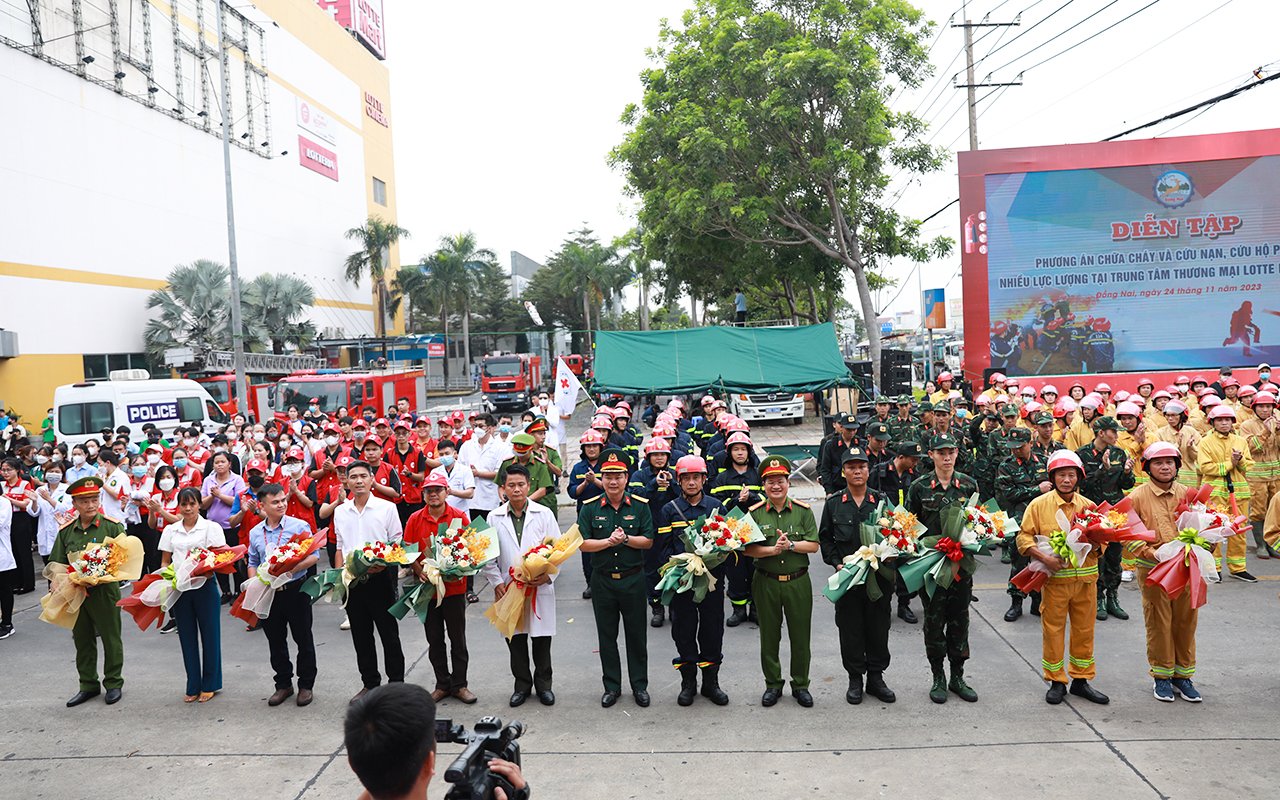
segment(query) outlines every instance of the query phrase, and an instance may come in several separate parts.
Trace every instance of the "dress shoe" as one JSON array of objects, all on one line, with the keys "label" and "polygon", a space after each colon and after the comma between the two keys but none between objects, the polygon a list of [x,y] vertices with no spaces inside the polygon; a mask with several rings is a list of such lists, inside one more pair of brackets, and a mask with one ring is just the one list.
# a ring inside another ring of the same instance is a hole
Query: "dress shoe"
[{"label": "dress shoe", "polygon": [[122,689],[118,688],[108,688],[105,693],[105,703],[108,705],[112,705],[118,702],[122,699]]},{"label": "dress shoe", "polygon": [[863,683],[861,674],[851,678],[846,693],[846,701],[850,704],[857,705],[862,703],[864,696]]},{"label": "dress shoe", "polygon": [[1022,599],[1014,599],[1011,604],[1010,608],[1004,613],[1004,621],[1009,622],[1013,622],[1020,618],[1023,614]]},{"label": "dress shoe", "polygon": [[1084,679],[1074,679],[1071,683],[1069,690],[1071,694],[1078,696],[1097,704],[1104,705],[1109,703],[1109,697],[1101,692],[1095,689]]},{"label": "dress shoe", "polygon": [[[367,686],[358,692],[350,699],[349,703],[354,703],[358,701],[367,694],[370,690]],[[434,692],[433,694],[433,700],[434,698]]]},{"label": "dress shoe", "polygon": [[894,703],[896,700],[896,695],[884,682],[882,674],[877,672],[870,672],[867,674],[866,689],[866,693],[881,700],[883,703]]},{"label": "dress shoe", "polygon": [[810,692],[804,688],[793,688],[792,693],[793,697],[801,707],[810,708],[814,706],[814,701]]},{"label": "dress shoe", "polygon": [[664,622],[664,607],[660,605],[651,607],[651,618],[650,623],[651,627],[658,628],[662,627]]},{"label": "dress shoe", "polygon": [[620,692],[614,691],[605,691],[601,698],[601,703],[602,707],[607,708],[614,706],[620,697]]},{"label": "dress shoe", "polygon": [[514,708],[522,705],[529,697],[529,692],[525,691],[514,691],[509,700],[509,706]]},{"label": "dress shoe", "polygon": [[586,600],[590,600],[592,597],[592,591],[589,586],[585,588],[581,594],[582,599]]},{"label": "dress shoe", "polygon": [[1062,703],[1065,697],[1066,691],[1066,684],[1059,682],[1052,682],[1046,694],[1046,701],[1048,704],[1057,705]]},{"label": "dress shoe", "polygon": [[736,627],[747,620],[747,609],[745,604],[735,604],[731,614],[726,620],[725,624],[729,627]]},{"label": "dress shoe", "polygon": [[431,696],[434,702],[438,704],[444,699],[450,696],[450,692],[445,689],[437,688],[432,691]]},{"label": "dress shoe", "polygon": [[781,690],[777,688],[766,688],[761,698],[761,705],[765,707],[772,707],[777,703],[781,696]]},{"label": "dress shoe", "polygon": [[313,700],[314,695],[312,689],[299,688],[296,700],[296,705],[300,707],[308,706]]},{"label": "dress shoe", "polygon": [[471,705],[476,703],[478,699],[476,695],[467,687],[461,687],[453,692],[453,696],[465,704]]},{"label": "dress shoe", "polygon": [[475,604],[479,602],[479,598],[477,594],[472,591],[468,591],[466,595],[468,605],[469,604]]},{"label": "dress shoe", "polygon": [[545,706],[554,706],[556,698],[552,690],[548,689],[537,693],[537,696],[540,702]]},{"label": "dress shoe", "polygon": [[898,617],[908,624],[918,624],[918,619],[907,603],[899,603],[897,613]]},{"label": "dress shoe", "polygon": [[79,691],[66,702],[66,707],[75,707],[89,700],[99,696],[101,690],[96,689],[89,691]]},{"label": "dress shoe", "polygon": [[292,686],[277,689],[269,698],[267,702],[269,706],[274,707],[281,705],[286,700],[294,694]]},{"label": "dress shoe", "polygon": [[650,706],[651,700],[650,696],[646,690],[635,690],[633,693],[633,697],[637,706],[642,708],[646,708]]}]

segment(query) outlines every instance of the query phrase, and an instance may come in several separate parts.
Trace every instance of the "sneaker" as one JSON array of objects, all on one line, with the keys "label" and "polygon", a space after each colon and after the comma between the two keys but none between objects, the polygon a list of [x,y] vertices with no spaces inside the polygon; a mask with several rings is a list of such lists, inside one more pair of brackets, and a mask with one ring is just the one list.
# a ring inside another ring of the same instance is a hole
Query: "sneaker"
[{"label": "sneaker", "polygon": [[1242,571],[1229,573],[1232,578],[1247,583],[1257,583],[1257,578],[1247,571],[1241,570]]},{"label": "sneaker", "polygon": [[1171,703],[1175,701],[1174,689],[1170,680],[1161,678],[1155,679],[1154,684],[1153,695],[1158,701]]},{"label": "sneaker", "polygon": [[1121,581],[1126,583],[1134,581],[1134,576],[1135,574],[1133,570],[1126,570],[1128,569],[1122,571],[1121,576]]},{"label": "sneaker", "polygon": [[160,634],[169,634],[177,631],[176,621],[170,618],[160,630]]},{"label": "sneaker", "polygon": [[1172,687],[1182,699],[1189,702],[1198,703],[1202,701],[1202,697],[1189,678],[1177,678],[1172,680]]},{"label": "sneaker", "polygon": [[0,626],[0,640],[8,638],[15,634],[16,630],[11,624]]},{"label": "sneaker", "polygon": [[349,620],[349,617],[345,616],[343,620],[339,627],[342,631],[349,631],[351,627]]}]

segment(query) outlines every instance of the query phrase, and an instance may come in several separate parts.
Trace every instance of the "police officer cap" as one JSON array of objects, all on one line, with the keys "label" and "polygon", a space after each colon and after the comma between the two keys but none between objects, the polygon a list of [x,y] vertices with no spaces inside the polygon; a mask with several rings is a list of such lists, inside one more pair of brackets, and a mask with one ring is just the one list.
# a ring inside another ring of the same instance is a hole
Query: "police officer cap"
[{"label": "police officer cap", "polygon": [[867,426],[867,435],[873,438],[888,440],[891,436],[888,425],[882,422],[877,422]]},{"label": "police officer cap", "polygon": [[68,487],[68,493],[71,497],[96,496],[104,486],[103,480],[99,477],[95,475],[79,478]]},{"label": "police officer cap", "polygon": [[862,448],[854,447],[846,451],[841,458],[841,465],[852,462],[869,462],[869,458],[866,452]]},{"label": "police officer cap", "polygon": [[950,436],[946,435],[935,437],[930,445],[930,450],[933,451],[947,449],[959,449],[956,440]]},{"label": "police officer cap", "polygon": [[1095,432],[1106,430],[1119,431],[1120,427],[1119,423],[1111,416],[1100,416],[1092,422],[1092,427]]},{"label": "police officer cap", "polygon": [[1033,414],[1030,420],[1032,424],[1037,425],[1052,423],[1054,420],[1053,414],[1043,411]]},{"label": "police officer cap", "polygon": [[924,452],[920,444],[916,442],[908,441],[899,444],[896,449],[897,455],[904,457],[910,457],[919,458],[923,456]]},{"label": "police officer cap", "polygon": [[850,428],[856,427],[857,423],[856,415],[852,413],[843,413],[836,416],[836,423],[843,427]]},{"label": "police officer cap", "polygon": [[781,475],[789,478],[792,471],[792,466],[789,460],[779,455],[769,455],[760,462],[759,473],[762,479],[775,475]]},{"label": "police officer cap", "polygon": [[1001,411],[1001,415],[1006,417],[1013,416],[1018,416],[1019,412],[1017,408],[1010,404],[1002,407]]},{"label": "police officer cap", "polygon": [[1025,428],[1015,428],[1009,432],[1008,437],[1009,441],[1015,445],[1023,445],[1028,444],[1032,441],[1031,431]]}]

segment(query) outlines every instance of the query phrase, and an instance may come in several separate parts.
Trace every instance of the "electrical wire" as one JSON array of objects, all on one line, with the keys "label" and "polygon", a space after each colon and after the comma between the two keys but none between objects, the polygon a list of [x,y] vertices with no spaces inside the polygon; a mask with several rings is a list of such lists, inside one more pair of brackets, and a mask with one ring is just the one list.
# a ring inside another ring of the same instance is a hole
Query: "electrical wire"
[{"label": "electrical wire", "polygon": [[1067,0],[1063,4],[1035,23],[1022,31],[1016,36],[1000,46],[996,47],[985,56],[975,62],[975,67],[990,57],[1013,44],[1021,38],[1031,32],[1070,5],[1075,0]]},{"label": "electrical wire", "polygon": [[992,73],[1000,72],[1012,65],[1043,48],[1117,4],[1120,0],[1111,0],[1108,3],[1074,24],[1059,32],[1045,41],[1037,45],[1025,53],[1012,59],[999,67],[992,69]]},{"label": "electrical wire", "polygon": [[1101,141],[1112,141],[1136,132],[1201,109],[1211,107],[1262,85],[1280,78],[1280,72],[1260,79],[1255,82],[1241,86],[1181,110],[1166,115],[1158,119],[1132,128],[1104,139]]},{"label": "electrical wire", "polygon": [[1030,67],[1025,68],[1019,71],[1023,74],[1059,57],[1109,31],[1156,5],[1162,0],[1152,0],[1147,4],[1114,23],[1103,29],[1051,56],[1047,57]]}]

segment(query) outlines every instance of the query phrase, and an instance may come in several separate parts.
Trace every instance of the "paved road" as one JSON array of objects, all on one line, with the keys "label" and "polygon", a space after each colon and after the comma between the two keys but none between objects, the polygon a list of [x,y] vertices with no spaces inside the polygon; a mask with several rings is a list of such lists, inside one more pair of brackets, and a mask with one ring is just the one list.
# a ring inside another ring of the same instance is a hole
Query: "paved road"
[{"label": "paved road", "polygon": [[[726,631],[724,682],[732,703],[721,709],[699,699],[692,708],[678,708],[669,628],[649,631],[651,709],[638,709],[629,698],[603,710],[593,619],[580,571],[571,568],[559,581],[554,709],[531,703],[512,713],[505,645],[482,616],[483,604],[470,608],[471,686],[481,699],[475,707],[445,700],[439,713],[469,725],[485,713],[525,721],[524,763],[540,798],[657,798],[698,794],[735,796],[746,790],[761,798],[792,796],[917,797],[963,795],[973,797],[1253,798],[1275,795],[1276,616],[1280,561],[1250,563],[1265,581],[1253,586],[1233,582],[1213,587],[1200,625],[1198,682],[1205,704],[1161,704],[1151,698],[1138,593],[1126,585],[1121,598],[1135,619],[1098,624],[1098,686],[1114,698],[1107,708],[1070,700],[1057,708],[1045,705],[1039,672],[1040,634],[1036,618],[1003,623],[1005,567],[988,558],[977,574],[979,603],[972,606],[970,678],[982,700],[934,705],[927,699],[928,673],[919,627],[893,622],[889,683],[899,694],[898,704],[847,706],[831,604],[815,591],[831,571],[815,562],[813,686],[817,707],[802,710],[788,696],[773,709],[761,708],[757,631],[750,625]],[[95,701],[72,710],[62,705],[76,688],[70,633],[38,621],[35,598],[18,597],[17,635],[0,643],[0,782],[5,797],[68,800],[111,794],[145,798],[196,796],[275,798],[353,798],[359,793],[341,748],[341,720],[347,699],[360,688],[352,647],[335,605],[316,606],[320,674],[312,707],[266,707],[272,684],[264,638],[223,617],[224,691],[206,706],[182,704],[183,674],[177,637],[126,628],[125,698],[114,707]],[[412,682],[434,685],[421,626],[409,619],[400,625]],[[458,746],[442,747],[441,769]],[[444,796],[439,777],[432,792]]]}]

